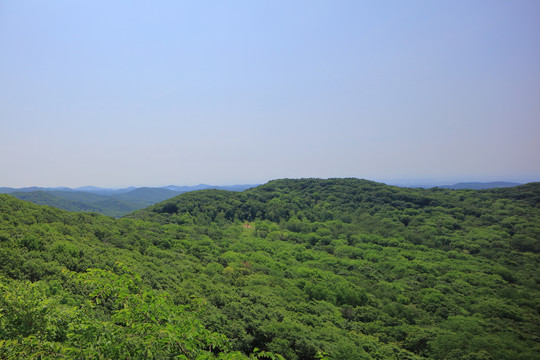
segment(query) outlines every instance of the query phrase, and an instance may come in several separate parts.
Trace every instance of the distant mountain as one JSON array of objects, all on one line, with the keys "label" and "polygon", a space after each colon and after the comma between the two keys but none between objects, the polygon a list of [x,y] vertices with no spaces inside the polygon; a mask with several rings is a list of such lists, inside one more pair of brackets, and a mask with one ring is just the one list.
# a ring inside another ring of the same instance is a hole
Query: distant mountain
[{"label": "distant mountain", "polygon": [[523,184],[512,182],[460,182],[462,183],[457,183],[453,185],[448,185],[438,186],[439,188],[452,189],[458,190],[461,189],[472,189],[477,190],[497,188],[502,188],[518,186]]},{"label": "distant mountain", "polygon": [[216,189],[221,190],[234,191],[239,192],[252,188],[254,188],[260,185],[261,184],[245,184],[243,185],[236,185],[224,186],[220,186],[216,187]]},{"label": "distant mountain", "polygon": [[232,191],[242,191],[259,186],[259,184],[246,184],[240,185],[220,186],[216,186],[204,184],[198,184],[200,185],[188,186],[179,186],[171,185],[163,187],[162,188],[179,192],[184,193],[182,192],[187,192],[200,190],[213,189]]},{"label": "distant mountain", "polygon": [[142,209],[148,206],[146,203],[131,202],[110,198],[91,204],[100,209],[100,210],[95,212],[110,216],[120,217],[136,210]]},{"label": "distant mountain", "polygon": [[93,192],[107,190],[112,190],[110,189],[102,188],[94,186],[82,186],[84,187],[79,187],[74,189],[76,190],[88,192]]},{"label": "distant mountain", "polygon": [[70,211],[93,212],[100,212],[100,209],[93,206],[89,203],[74,200],[70,200],[59,197],[47,192],[43,191],[16,191],[9,194],[16,197],[19,199],[32,202],[39,205],[46,205]]},{"label": "distant mountain", "polygon": [[72,190],[68,191],[62,190],[61,191],[57,190],[47,190],[46,192],[48,193],[64,199],[77,201],[90,202],[90,203],[105,200],[109,197],[105,195],[100,195],[93,193],[89,192]]},{"label": "distant mountain", "polygon": [[162,188],[179,192],[183,193],[184,192],[195,191],[200,190],[213,188],[211,185],[201,184],[197,185],[191,186],[182,186],[170,185],[162,187]]},{"label": "distant mountain", "polygon": [[133,190],[137,188],[135,187],[130,187],[117,189],[107,188],[103,188],[92,186],[83,186],[85,187],[80,187],[73,190],[76,190],[91,193],[101,195],[108,195],[125,193]]},{"label": "distant mountain", "polygon": [[6,187],[0,188],[0,193],[8,193],[20,199],[32,202],[41,205],[47,205],[70,211],[85,212],[95,212],[110,216],[119,217],[162,201],[169,199],[186,192],[208,189],[215,189],[233,191],[240,191],[257,186],[253,185],[215,186],[203,184],[192,186],[178,186],[172,185],[160,188],[142,187],[130,187],[117,189],[86,186],[73,189],[64,187],[54,187],[49,188],[41,187],[12,188]]},{"label": "distant mountain", "polygon": [[77,212],[95,212],[110,216],[119,217],[131,212],[147,207],[148,203],[138,202],[131,202],[114,199],[104,196],[99,196],[96,198],[90,199],[85,196],[93,194],[87,194],[83,192],[73,192],[83,194],[80,201],[75,196],[70,199],[61,197],[68,192],[59,192],[31,191],[21,192],[17,191],[9,194],[23,200],[32,202],[41,205],[46,205],[65,210]]},{"label": "distant mountain", "polygon": [[170,190],[165,188],[153,188],[143,187],[141,188],[137,188],[128,192],[122,193],[116,193],[111,195],[110,197],[115,199],[133,202],[140,202],[149,205],[171,198],[180,194],[182,192]]},{"label": "distant mountain", "polygon": [[72,189],[65,187],[52,187],[48,188],[42,187],[38,187],[32,186],[34,187],[15,188],[5,187],[0,187],[0,193],[11,193],[16,191],[17,192],[26,192],[45,191],[53,190],[66,191],[73,191]]}]

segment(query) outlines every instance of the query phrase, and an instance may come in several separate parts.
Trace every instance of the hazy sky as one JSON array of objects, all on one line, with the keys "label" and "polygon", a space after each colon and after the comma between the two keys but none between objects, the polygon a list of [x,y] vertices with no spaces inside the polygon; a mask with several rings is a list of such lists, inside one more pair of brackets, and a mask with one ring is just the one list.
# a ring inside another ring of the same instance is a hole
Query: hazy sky
[{"label": "hazy sky", "polygon": [[392,1],[132,1],[38,1],[0,0],[0,186],[135,186],[260,183],[283,177],[356,177],[388,182],[490,180],[540,181],[540,0]]}]

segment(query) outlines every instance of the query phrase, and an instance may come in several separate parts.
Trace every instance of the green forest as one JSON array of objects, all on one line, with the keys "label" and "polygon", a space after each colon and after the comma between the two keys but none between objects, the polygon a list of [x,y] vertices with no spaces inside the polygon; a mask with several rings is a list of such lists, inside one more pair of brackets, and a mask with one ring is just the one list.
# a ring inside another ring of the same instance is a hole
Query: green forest
[{"label": "green forest", "polygon": [[171,186],[159,188],[142,187],[136,188],[132,187],[126,188],[114,189],[91,187],[86,187],[73,189],[69,188],[42,188],[38,187],[14,188],[0,187],[0,193],[6,193],[23,200],[29,201],[41,205],[46,205],[70,211],[83,212],[93,212],[115,217],[121,217],[130,213],[189,191],[208,189],[217,189],[235,191],[242,191],[257,185],[214,186],[203,184],[194,186]]},{"label": "green forest", "polygon": [[28,202],[0,193],[0,359],[420,359],[507,360],[540,358],[540,183],[488,190],[408,189],[353,178],[347,179],[279,179],[241,192],[202,190],[185,193],[117,219],[96,213],[71,212]]}]

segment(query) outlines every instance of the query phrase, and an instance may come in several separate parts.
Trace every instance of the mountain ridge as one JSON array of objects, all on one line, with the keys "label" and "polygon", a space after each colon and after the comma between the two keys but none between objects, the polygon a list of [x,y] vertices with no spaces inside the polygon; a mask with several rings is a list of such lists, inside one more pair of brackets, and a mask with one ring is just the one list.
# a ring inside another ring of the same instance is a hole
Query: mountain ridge
[{"label": "mountain ridge", "polygon": [[178,189],[174,190],[164,187],[130,187],[117,189],[88,186],[76,188],[58,187],[45,188],[41,187],[11,188],[0,188],[0,193],[10,194],[20,199],[33,202],[42,205],[47,205],[70,211],[78,211],[95,212],[110,216],[120,217],[134,211],[186,192],[212,188],[230,191],[242,191],[256,185],[244,185],[216,186],[201,184],[194,186],[168,186]]},{"label": "mountain ridge", "polygon": [[498,188],[514,187],[516,186],[523,185],[523,183],[509,182],[504,182],[500,181],[498,182],[462,182],[456,183],[452,185],[443,185],[438,187],[442,188],[453,189],[457,190],[458,189],[469,189],[478,190]]},{"label": "mountain ridge", "polygon": [[[0,339],[31,335],[40,341],[57,341],[57,332],[68,350],[73,348],[70,335],[96,324],[98,340],[89,345],[110,346],[109,330],[119,335],[115,343],[140,342],[143,338],[119,336],[132,329],[122,321],[109,321],[111,294],[114,298],[117,283],[106,284],[105,302],[73,318],[56,316],[80,309],[92,289],[74,286],[64,273],[90,274],[88,268],[98,269],[104,280],[130,272],[114,264],[118,261],[140,277],[143,287],[166,292],[170,301],[188,308],[195,298],[207,304],[204,310],[194,313],[209,331],[226,335],[230,348],[248,355],[257,349],[271,351],[293,360],[315,360],[324,352],[330,359],[448,359],[450,353],[454,359],[536,359],[539,352],[538,333],[540,298],[538,261],[540,254],[540,183],[488,190],[406,189],[365,180],[350,179],[280,179],[240,193],[211,189],[185,193],[117,219],[96,214],[70,212],[21,201],[9,195],[0,195],[0,286],[8,291],[0,291]],[[149,321],[151,326],[168,325],[168,313],[157,323],[148,317],[148,306],[137,320]],[[20,328],[19,313],[29,317],[28,327]],[[67,335],[65,321],[74,325]],[[132,288],[134,294],[149,294]]]}]

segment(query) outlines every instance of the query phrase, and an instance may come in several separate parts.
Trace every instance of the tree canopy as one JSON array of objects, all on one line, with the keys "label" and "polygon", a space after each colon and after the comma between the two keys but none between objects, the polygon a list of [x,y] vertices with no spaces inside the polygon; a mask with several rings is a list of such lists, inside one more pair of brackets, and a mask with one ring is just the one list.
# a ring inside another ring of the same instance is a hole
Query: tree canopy
[{"label": "tree canopy", "polygon": [[358,179],[284,179],[238,193],[219,190],[189,192],[118,219],[90,213],[72,213],[24,202],[7,195],[0,195],[0,336],[0,358],[52,358],[66,356],[85,358],[141,358],[278,357],[277,353],[287,359],[425,359],[537,359],[539,354],[540,292],[538,263],[540,248],[540,183],[509,188],[485,190],[404,189]]}]

